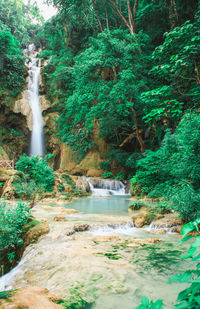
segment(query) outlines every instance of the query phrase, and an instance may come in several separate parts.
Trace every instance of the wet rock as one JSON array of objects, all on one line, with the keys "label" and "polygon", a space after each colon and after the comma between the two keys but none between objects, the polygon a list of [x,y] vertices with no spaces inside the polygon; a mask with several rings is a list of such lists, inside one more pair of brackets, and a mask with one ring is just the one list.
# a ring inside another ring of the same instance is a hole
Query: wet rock
[{"label": "wet rock", "polygon": [[42,309],[46,308],[51,309],[56,309],[63,308],[62,305],[55,304],[62,299],[50,293],[46,288],[38,287],[25,287],[27,288],[22,288],[13,293],[12,292],[12,296],[5,300],[0,299],[0,308],[5,309],[17,309],[21,308],[28,309]]},{"label": "wet rock", "polygon": [[138,201],[134,201],[136,202],[132,202],[129,206],[128,210],[131,211],[138,210],[142,208],[144,206],[145,206],[142,202]]},{"label": "wet rock", "polygon": [[179,226],[172,227],[172,230],[170,230],[174,233],[181,233],[181,230],[182,226],[181,225]]},{"label": "wet rock", "polygon": [[170,228],[179,226],[183,224],[182,220],[178,217],[178,214],[166,214],[163,218],[156,220],[158,221],[153,221],[152,224],[154,227],[155,228],[161,229],[166,228]]},{"label": "wet rock", "polygon": [[83,178],[78,178],[76,182],[76,188],[77,188],[84,191],[89,192],[90,192],[90,187],[88,182],[86,178],[85,179]]},{"label": "wet rock", "polygon": [[76,232],[80,232],[87,231],[88,230],[90,226],[87,224],[78,224],[74,226],[74,231]]},{"label": "wet rock", "polygon": [[99,236],[95,236],[93,239],[93,241],[98,242],[102,242],[117,241],[122,240],[122,238],[116,235],[97,235]]},{"label": "wet rock", "polygon": [[74,234],[75,232],[73,228],[69,228],[71,229],[67,229],[65,232],[65,235],[68,236],[70,236]]},{"label": "wet rock", "polygon": [[143,245],[153,244],[161,242],[162,241],[158,238],[150,238],[148,239],[133,239],[132,241],[134,244]]},{"label": "wet rock", "polygon": [[40,222],[35,220],[31,222],[24,227],[24,233],[23,237],[24,241],[24,247],[28,246],[28,245],[37,241],[38,241],[41,236],[49,232],[50,230],[47,220],[44,219]]},{"label": "wet rock", "polygon": [[140,228],[144,226],[144,225],[148,225],[155,219],[155,215],[153,213],[143,212],[142,213],[138,213],[131,216],[131,218],[135,226],[135,227]]},{"label": "wet rock", "polygon": [[161,235],[164,234],[166,234],[166,230],[164,229],[153,229],[153,233]]},{"label": "wet rock", "polygon": [[63,216],[58,216],[58,215],[54,217],[53,220],[56,221],[67,221],[67,218]]}]

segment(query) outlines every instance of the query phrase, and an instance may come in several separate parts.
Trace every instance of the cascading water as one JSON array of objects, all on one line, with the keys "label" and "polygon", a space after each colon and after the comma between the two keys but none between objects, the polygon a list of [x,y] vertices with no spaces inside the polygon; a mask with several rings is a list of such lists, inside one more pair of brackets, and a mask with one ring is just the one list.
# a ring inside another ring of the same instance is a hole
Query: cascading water
[{"label": "cascading water", "polygon": [[43,124],[42,113],[40,105],[39,94],[39,86],[40,68],[38,65],[37,52],[34,52],[33,44],[31,45],[30,45],[28,50],[30,55],[31,60],[28,66],[29,68],[28,88],[29,92],[29,103],[32,110],[32,122],[33,124],[32,129],[31,144],[30,155],[33,156],[37,156],[37,155],[41,156],[44,154],[43,143]]},{"label": "cascading water", "polygon": [[98,181],[94,181],[92,178],[88,178],[87,180],[88,182],[93,196],[100,196],[119,195],[125,195],[125,187],[121,181],[111,180],[98,179]]},{"label": "cascading water", "polygon": [[92,196],[101,196],[120,195],[125,195],[129,193],[130,192],[125,192],[127,191],[125,185],[120,181],[116,180],[112,180],[104,179],[93,177],[85,177],[83,176],[78,178],[78,183],[77,187],[80,189],[87,191],[86,188],[86,184],[88,184],[89,185]]}]

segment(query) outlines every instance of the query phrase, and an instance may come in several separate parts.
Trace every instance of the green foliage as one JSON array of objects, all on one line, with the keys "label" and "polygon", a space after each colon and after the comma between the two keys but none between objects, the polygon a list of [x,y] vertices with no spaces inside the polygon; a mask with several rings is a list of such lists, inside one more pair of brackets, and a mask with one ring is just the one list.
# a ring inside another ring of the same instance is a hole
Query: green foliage
[{"label": "green foliage", "polygon": [[53,189],[55,181],[54,173],[51,167],[49,167],[47,161],[41,157],[29,157],[24,154],[20,158],[15,167],[20,172],[15,178],[14,186],[17,194],[22,197],[27,198],[33,198],[36,193],[51,192]]},{"label": "green foliage", "polygon": [[148,299],[144,296],[141,301],[141,305],[135,308],[136,309],[161,309],[165,308],[163,306],[163,302],[162,300],[158,300],[154,303],[153,301],[149,301],[149,299]]},{"label": "green foliage", "polygon": [[24,85],[25,81],[24,62],[25,58],[23,55],[19,41],[7,30],[1,31],[0,27],[0,39],[1,43],[0,58],[0,87],[2,87],[2,93],[3,95],[7,89],[11,96],[16,96],[22,89]]},{"label": "green foliage", "polygon": [[13,294],[12,291],[2,291],[4,292],[0,292],[0,299],[9,299],[12,295]]},{"label": "green foliage", "polygon": [[62,304],[63,307],[67,309],[81,309],[88,308],[88,309],[92,307],[92,303],[88,302],[85,298],[85,296],[81,290],[82,287],[84,287],[80,284],[74,287],[74,288],[70,290],[70,296],[67,300],[61,301],[60,300],[59,304]]},{"label": "green foliage", "polygon": [[[195,308],[199,308],[200,304],[199,291],[200,293],[200,273],[199,269],[200,263],[200,240],[199,231],[200,217],[198,219],[183,226],[181,233],[183,237],[180,243],[181,244],[188,240],[193,239],[193,241],[187,253],[184,257],[186,259],[190,259],[196,263],[196,269],[190,269],[181,274],[176,275],[170,278],[169,282],[173,282],[177,281],[180,283],[189,283],[190,285],[189,287],[179,293],[177,300],[179,302],[175,306],[175,308],[180,308],[184,309],[191,308],[191,309]],[[198,236],[192,236],[191,233],[196,233]]]},{"label": "green foliage", "polygon": [[104,178],[108,178],[113,179],[114,177],[112,173],[113,172],[106,172],[102,174],[103,179]]},{"label": "green foliage", "polygon": [[156,152],[146,151],[144,158],[138,162],[138,170],[135,177],[132,179],[132,183],[139,186],[140,191],[152,197],[164,197],[171,207],[180,213],[182,218],[187,221],[196,219],[200,214],[200,194],[199,190],[200,180],[200,170],[199,172],[200,160],[199,156],[200,150],[200,146],[199,142],[200,138],[199,134],[200,126],[200,115],[196,113],[189,113],[184,116],[173,134],[167,132],[160,148]]},{"label": "green foliage", "polygon": [[28,206],[21,202],[18,202],[17,205],[7,205],[6,202],[1,202],[0,205],[0,263],[4,266],[9,267],[13,264],[16,257],[16,253],[17,249],[23,246],[22,233],[23,226],[26,224],[31,216],[30,210]]},{"label": "green foliage", "polygon": [[138,210],[145,205],[144,204],[144,203],[140,201],[132,201],[129,205],[129,209],[132,210]]}]

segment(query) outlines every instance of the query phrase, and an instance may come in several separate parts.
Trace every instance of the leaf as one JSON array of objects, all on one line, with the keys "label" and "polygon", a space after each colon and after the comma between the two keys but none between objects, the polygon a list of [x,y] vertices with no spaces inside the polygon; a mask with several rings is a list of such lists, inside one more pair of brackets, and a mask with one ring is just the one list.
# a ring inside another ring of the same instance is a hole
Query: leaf
[{"label": "leaf", "polygon": [[149,299],[147,297],[143,296],[141,301],[142,305],[147,306],[149,306],[150,302],[149,304]]},{"label": "leaf", "polygon": [[181,229],[181,235],[185,236],[186,235],[190,232],[194,230],[195,227],[193,222],[189,222],[188,224],[184,225]]},{"label": "leaf", "polygon": [[194,236],[189,235],[187,236],[182,238],[182,240],[177,244],[180,245],[192,238]]}]

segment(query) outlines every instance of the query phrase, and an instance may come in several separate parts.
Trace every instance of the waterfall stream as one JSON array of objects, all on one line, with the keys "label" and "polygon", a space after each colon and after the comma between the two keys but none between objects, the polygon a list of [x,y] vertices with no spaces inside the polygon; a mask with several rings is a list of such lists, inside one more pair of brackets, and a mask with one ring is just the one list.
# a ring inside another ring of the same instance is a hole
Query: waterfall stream
[{"label": "waterfall stream", "polygon": [[43,143],[43,122],[39,96],[39,86],[40,68],[38,64],[37,52],[33,51],[32,45],[29,46],[32,46],[28,49],[31,50],[30,57],[31,61],[30,61],[28,66],[29,68],[28,87],[29,93],[29,103],[32,110],[32,120],[33,124],[32,129],[31,143],[30,154],[32,156],[37,156],[37,155],[41,156],[44,154]]}]

